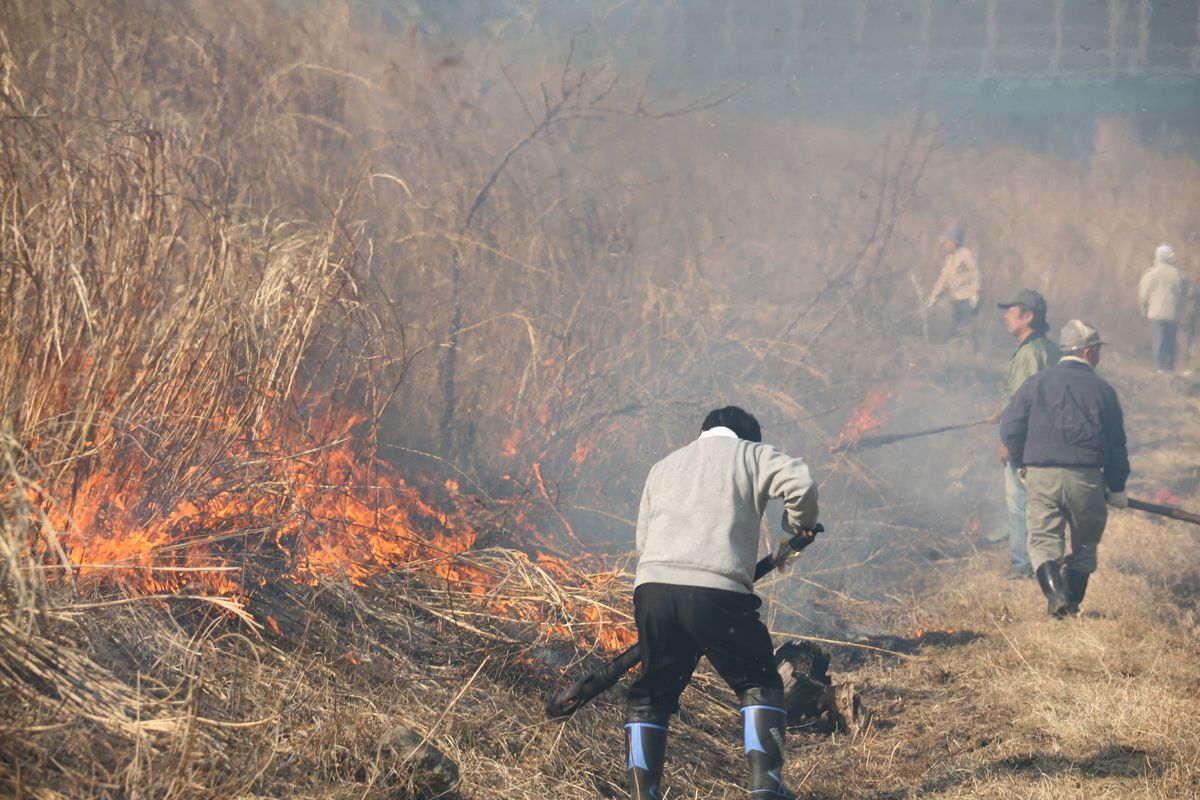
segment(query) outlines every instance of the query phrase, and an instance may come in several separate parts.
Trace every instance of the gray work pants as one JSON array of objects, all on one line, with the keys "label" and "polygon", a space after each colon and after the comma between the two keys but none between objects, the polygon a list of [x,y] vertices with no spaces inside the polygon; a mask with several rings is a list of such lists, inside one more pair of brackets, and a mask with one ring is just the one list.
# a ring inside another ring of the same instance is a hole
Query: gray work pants
[{"label": "gray work pants", "polygon": [[[1096,551],[1107,521],[1107,509],[1103,471],[1097,467],[1028,467],[1025,476],[1028,546],[1031,562],[1035,570],[1045,562],[1059,560],[1073,571],[1090,574],[1095,571],[1097,563]],[[1066,552],[1066,530],[1070,528],[1070,553]]]}]

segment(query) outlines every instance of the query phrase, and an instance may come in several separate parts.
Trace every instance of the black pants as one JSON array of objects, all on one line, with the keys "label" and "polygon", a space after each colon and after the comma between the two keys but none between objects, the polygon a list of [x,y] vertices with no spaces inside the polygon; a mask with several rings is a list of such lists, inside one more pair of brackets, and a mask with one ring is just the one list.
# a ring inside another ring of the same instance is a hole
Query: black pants
[{"label": "black pants", "polygon": [[678,711],[678,699],[689,681],[701,655],[706,656],[721,677],[739,694],[750,688],[782,688],[782,682],[775,665],[773,645],[768,630],[757,613],[762,601],[753,594],[690,586],[649,583],[636,587],[634,595],[634,609],[642,656],[642,672],[629,688],[628,702],[631,707],[651,706],[673,713]]}]

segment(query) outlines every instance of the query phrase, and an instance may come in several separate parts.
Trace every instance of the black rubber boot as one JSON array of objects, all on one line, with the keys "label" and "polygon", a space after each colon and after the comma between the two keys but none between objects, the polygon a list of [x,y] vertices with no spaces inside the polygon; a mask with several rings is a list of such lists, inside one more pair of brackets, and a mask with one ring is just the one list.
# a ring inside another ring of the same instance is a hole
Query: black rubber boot
[{"label": "black rubber boot", "polygon": [[1067,604],[1067,614],[1080,615],[1080,606],[1085,596],[1089,578],[1089,573],[1077,571],[1067,567],[1062,573],[1066,587]]},{"label": "black rubber boot", "polygon": [[631,800],[660,800],[663,795],[661,782],[665,758],[668,731],[669,713],[660,708],[651,706],[637,706],[628,708],[625,730],[627,765]]},{"label": "black rubber boot", "polygon": [[750,771],[750,795],[755,800],[776,799],[795,800],[796,796],[784,786],[781,772],[784,761],[784,746],[786,723],[786,714],[782,689],[751,688],[740,694],[744,727],[744,748]]},{"label": "black rubber boot", "polygon": [[1066,613],[1069,605],[1063,578],[1058,561],[1046,561],[1037,568],[1036,573],[1040,585],[1048,600],[1048,614],[1061,619]]}]

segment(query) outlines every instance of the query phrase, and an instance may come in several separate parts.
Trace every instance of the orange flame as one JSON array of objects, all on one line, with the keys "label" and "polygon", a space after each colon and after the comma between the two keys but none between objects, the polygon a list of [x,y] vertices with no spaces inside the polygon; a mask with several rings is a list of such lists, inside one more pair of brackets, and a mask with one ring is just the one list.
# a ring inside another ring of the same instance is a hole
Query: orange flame
[{"label": "orange flame", "polygon": [[[473,503],[460,495],[457,481],[444,481],[444,498],[436,508],[391,465],[376,458],[353,434],[363,417],[326,410],[284,431],[266,425],[216,456],[219,463],[231,465],[207,480],[185,480],[191,496],[161,500],[146,497],[155,476],[153,457],[143,451],[101,453],[98,466],[71,492],[69,504],[57,505],[37,496],[51,524],[61,531],[80,589],[119,585],[135,593],[202,593],[223,595],[246,607],[254,590],[278,577],[314,585],[325,577],[344,578],[359,586],[398,566],[423,569],[495,609],[525,620],[552,614],[570,621],[548,627],[548,631],[607,649],[626,646],[636,637],[627,621],[599,606],[564,599],[565,607],[546,612],[534,598],[517,601],[490,600],[489,592],[502,576],[455,557],[474,548],[478,535],[468,516]],[[566,586],[599,586],[615,577],[605,572],[590,576],[580,568],[589,561],[539,558],[539,563]],[[265,626],[277,636],[284,635],[276,619],[266,616]]]},{"label": "orange flame", "polygon": [[[200,585],[207,591],[230,596],[245,595],[244,573],[261,567],[260,560],[284,562],[292,579],[313,584],[319,576],[344,576],[359,585],[391,564],[464,552],[474,544],[474,533],[461,514],[434,510],[391,467],[371,457],[356,457],[349,432],[361,419],[347,414],[335,426],[336,447],[313,447],[313,430],[300,437],[252,438],[254,456],[249,442],[240,443],[230,454],[232,462],[258,461],[263,468],[243,483],[222,474],[201,486],[198,496],[180,499],[166,509],[138,496],[150,482],[151,458],[136,452],[109,457],[79,485],[68,508],[54,506],[47,510],[50,522],[67,533],[67,546],[82,585],[119,582],[138,591],[171,592]],[[433,569],[445,578],[447,561],[443,557]],[[271,529],[270,542],[259,534]]]},{"label": "orange flame", "polygon": [[894,395],[893,391],[886,386],[873,388],[868,391],[862,403],[855,411],[839,435],[838,447],[852,447],[857,445],[864,435],[882,427],[884,420],[883,407]]}]

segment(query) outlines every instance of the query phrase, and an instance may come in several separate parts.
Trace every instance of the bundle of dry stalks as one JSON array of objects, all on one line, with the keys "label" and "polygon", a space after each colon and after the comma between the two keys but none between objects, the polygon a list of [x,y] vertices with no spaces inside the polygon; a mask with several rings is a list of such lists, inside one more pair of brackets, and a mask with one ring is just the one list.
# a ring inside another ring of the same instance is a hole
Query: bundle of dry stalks
[{"label": "bundle of dry stalks", "polygon": [[[99,26],[110,23],[103,9],[75,12],[63,5],[23,19],[26,49],[5,57],[22,59],[4,87],[9,121],[4,125],[3,258],[10,267],[0,301],[9,332],[0,346],[0,395],[7,399],[5,419],[23,466],[37,468],[11,489],[66,521],[77,513],[73,500],[84,479],[96,471],[141,463],[140,514],[146,522],[231,470],[228,454],[284,425],[289,403],[306,394],[316,373],[304,360],[349,335],[354,325],[353,235],[336,204],[321,220],[295,215],[310,185],[264,171],[283,138],[277,123],[290,117],[286,92],[237,98],[231,82],[198,80],[212,65],[209,54],[179,40],[177,69],[191,69],[180,83],[194,88],[181,98],[123,67],[162,45],[151,23],[136,26],[137,13],[121,14],[129,40],[102,42]],[[114,67],[106,78],[64,84],[54,78],[70,68],[78,51],[88,51]],[[213,139],[215,122],[247,129],[236,149]],[[62,557],[62,544],[29,541],[33,551]],[[353,364],[342,363],[341,387],[354,379]],[[70,31],[37,49],[37,36]],[[107,110],[98,117],[89,101]]]},{"label": "bundle of dry stalks", "polygon": [[0,677],[5,693],[27,709],[42,703],[63,717],[90,720],[118,735],[133,737],[146,733],[163,733],[169,736],[179,735],[182,719],[182,708],[139,693],[113,676],[77,649],[18,629],[8,620],[0,620],[0,641],[4,646],[5,656],[0,666]]},{"label": "bundle of dry stalks", "polygon": [[[362,354],[372,318],[358,312],[354,275],[355,231],[345,216],[352,192],[335,190],[317,174],[288,167],[289,154],[314,150],[292,115],[324,91],[320,81],[281,74],[260,88],[233,81],[224,69],[243,70],[224,55],[254,60],[254,52],[161,30],[139,8],[9,4],[0,41],[3,166],[0,259],[6,265],[0,305],[6,328],[0,347],[0,397],[4,398],[0,467],[3,610],[5,726],[7,777],[17,789],[30,785],[39,744],[71,730],[93,734],[66,767],[70,796],[94,796],[124,785],[135,796],[146,786],[185,792],[178,773],[141,771],[161,760],[220,756],[220,741],[197,727],[195,684],[159,684],[149,666],[117,679],[80,647],[76,618],[105,613],[70,597],[82,536],[93,534],[77,520],[104,513],[84,489],[92,475],[125,475],[111,500],[148,526],[184,499],[255,485],[265,470],[237,460],[289,422],[319,374],[327,395],[336,396],[360,376],[361,361],[342,360],[327,369],[320,360],[352,340]],[[246,620],[237,605],[217,596],[199,604]],[[150,640],[163,633],[156,610],[139,618]],[[313,213],[310,198],[318,190],[333,204]],[[147,77],[161,68],[175,70],[175,81]],[[139,755],[130,763],[120,755],[128,745]],[[173,8],[169,13],[181,22],[190,12]],[[108,68],[83,71],[85,60]]]}]

